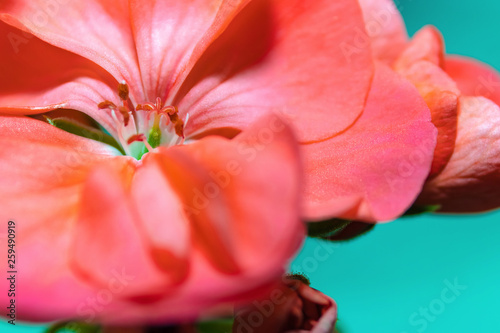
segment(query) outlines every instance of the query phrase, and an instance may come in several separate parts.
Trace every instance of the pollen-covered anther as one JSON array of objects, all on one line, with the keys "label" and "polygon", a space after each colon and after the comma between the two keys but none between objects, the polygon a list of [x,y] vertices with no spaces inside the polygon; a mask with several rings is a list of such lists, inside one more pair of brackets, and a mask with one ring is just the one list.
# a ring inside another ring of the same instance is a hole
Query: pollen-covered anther
[{"label": "pollen-covered anther", "polygon": [[184,127],[184,121],[182,119],[178,118],[178,121],[174,123],[175,129],[176,134],[180,137],[184,139],[184,131],[183,133]]},{"label": "pollen-covered anther", "polygon": [[98,108],[101,109],[111,109],[113,110],[117,108],[117,107],[113,102],[106,100],[98,104]]},{"label": "pollen-covered anther", "polygon": [[153,106],[149,103],[145,104],[137,104],[136,109],[138,111],[151,111],[155,110],[154,106]]},{"label": "pollen-covered anther", "polygon": [[179,117],[177,108],[176,107],[172,107],[167,110],[164,111],[168,116],[170,120],[174,125],[175,131],[178,136],[182,138],[184,138],[184,132],[183,134],[184,126],[184,121]]},{"label": "pollen-covered anther", "polygon": [[123,101],[127,101],[129,96],[129,89],[128,85],[124,82],[120,82],[118,88],[118,94],[121,100]]}]

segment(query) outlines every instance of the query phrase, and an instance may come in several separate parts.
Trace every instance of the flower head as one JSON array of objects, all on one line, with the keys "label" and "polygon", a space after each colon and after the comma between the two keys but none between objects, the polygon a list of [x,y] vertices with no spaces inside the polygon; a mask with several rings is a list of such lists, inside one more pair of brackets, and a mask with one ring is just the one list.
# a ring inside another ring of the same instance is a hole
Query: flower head
[{"label": "flower head", "polygon": [[[226,310],[226,305],[261,293],[283,273],[286,263],[302,241],[304,228],[299,219],[300,165],[294,136],[287,124],[291,122],[301,142],[320,140],[347,129],[361,113],[373,70],[369,51],[362,51],[352,63],[339,50],[338,45],[353,38],[355,29],[364,25],[357,1],[316,1],[306,6],[302,1],[261,0],[129,1],[96,0],[71,3],[15,0],[0,3],[1,52],[0,103],[0,141],[4,149],[0,152],[1,218],[16,221],[22,239],[17,246],[21,257],[19,318],[32,320],[79,319],[124,324],[184,321]],[[91,116],[100,126],[89,128],[68,122],[79,131],[80,137],[30,116],[58,109],[76,110]],[[115,142],[115,148],[98,141]]]}]

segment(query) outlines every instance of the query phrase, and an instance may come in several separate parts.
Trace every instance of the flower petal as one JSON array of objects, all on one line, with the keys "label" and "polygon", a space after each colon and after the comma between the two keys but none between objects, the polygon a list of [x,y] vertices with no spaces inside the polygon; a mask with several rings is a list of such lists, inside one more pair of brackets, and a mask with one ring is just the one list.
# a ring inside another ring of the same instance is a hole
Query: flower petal
[{"label": "flower petal", "polygon": [[[304,237],[304,227],[299,218],[299,185],[300,171],[297,162],[297,147],[291,131],[278,120],[263,119],[248,131],[242,133],[232,140],[216,137],[207,137],[189,145],[158,149],[144,157],[147,172],[160,172],[160,168],[183,203],[190,229],[190,270],[183,283],[177,286],[175,292],[152,303],[137,303],[133,306],[118,299],[103,317],[113,323],[162,322],[194,320],[200,316],[236,301],[247,301],[264,292],[280,278],[288,261],[298,248]],[[165,225],[175,222],[165,218]],[[157,290],[160,295],[165,291]]]},{"label": "flower petal", "polygon": [[436,148],[434,154],[434,158],[429,177],[433,177],[439,173],[445,166],[448,162],[453,152],[455,144],[457,129],[457,121],[458,99],[460,95],[460,91],[455,83],[440,67],[425,60],[421,60],[413,64],[408,68],[399,67],[399,73],[401,74],[414,84],[425,101],[431,112],[432,117],[432,121],[438,130],[438,138]]},{"label": "flower petal", "polygon": [[174,104],[179,106],[180,113],[190,113],[190,124],[185,128],[188,136],[214,128],[233,127],[244,129],[263,114],[277,111],[295,123],[301,141],[307,141],[323,139],[343,130],[352,124],[362,111],[373,72],[371,53],[369,45],[356,46],[356,35],[364,31],[364,23],[358,3],[350,0],[334,1],[321,0],[306,4],[298,0],[289,1],[279,0],[270,1],[254,0],[247,5],[234,19],[224,32],[209,47],[186,79],[174,100]]},{"label": "flower petal", "polygon": [[347,131],[331,139],[321,142],[302,146],[306,162],[305,216],[310,220],[320,220],[334,216],[347,219],[361,220],[370,222],[391,220],[399,216],[409,207],[420,191],[429,171],[436,142],[436,130],[431,122],[429,110],[417,91],[411,84],[383,65],[379,63],[365,109],[359,120]]},{"label": "flower petal", "polygon": [[413,64],[421,60],[425,60],[439,67],[443,67],[444,63],[444,43],[443,38],[439,31],[434,26],[426,26],[416,33],[413,37],[410,43],[396,61],[392,67],[397,70],[404,68],[409,68]]},{"label": "flower petal", "polygon": [[188,272],[189,267],[187,261],[191,247],[190,240],[189,220],[184,211],[183,203],[174,191],[168,180],[169,175],[165,174],[156,159],[152,158],[155,154],[147,154],[144,158],[134,177],[131,187],[132,199],[137,212],[144,237],[148,239],[151,254],[157,266],[165,273],[169,275],[173,283],[181,282]]},{"label": "flower petal", "polygon": [[[70,253],[71,259],[70,264],[75,274],[84,281],[93,285],[96,290],[108,287],[109,282],[124,272],[131,276],[119,297],[138,301],[153,295],[157,295],[159,289],[165,293],[176,276],[170,279],[153,259],[155,253],[139,221],[140,215],[136,214],[135,206],[128,191],[135,169],[131,167],[122,171],[103,165],[91,171],[86,180],[82,192],[80,213],[72,231],[73,239]],[[169,232],[167,224],[165,228],[157,233]]]},{"label": "flower petal", "polygon": [[418,202],[424,204],[440,204],[442,212],[459,212],[459,213],[484,211],[496,208],[500,206],[500,154],[500,107],[493,102],[483,97],[461,97],[459,103],[459,110],[458,131],[455,150],[448,164],[439,176],[426,183]]},{"label": "flower petal", "polygon": [[[97,164],[110,159],[113,152],[104,145],[97,142],[72,135],[43,122],[25,117],[9,117],[1,116],[0,121],[0,181],[2,185],[0,193],[0,218],[4,221],[13,220],[16,224],[16,247],[17,257],[16,268],[21,274],[17,275],[17,287],[24,291],[16,295],[18,318],[22,320],[41,321],[68,319],[74,317],[75,311],[91,294],[91,290],[79,282],[67,267],[68,257],[67,253],[71,240],[69,233],[79,209],[79,201],[82,185],[89,170]],[[6,293],[1,296],[2,307],[8,301]],[[71,297],[68,297],[67,290],[71,290]],[[2,278],[2,286],[6,280]]]},{"label": "flower petal", "polygon": [[171,176],[170,180],[176,190],[184,199],[190,216],[193,233],[193,241],[216,267],[222,271],[236,273],[247,267],[256,266],[263,255],[276,251],[284,251],[278,257],[290,252],[296,245],[296,233],[301,230],[301,224],[297,221],[298,211],[297,207],[299,171],[296,165],[297,159],[293,137],[283,123],[275,117],[269,117],[266,122],[260,121],[249,133],[243,132],[232,141],[217,137],[208,137],[184,147],[166,149],[156,157],[160,159],[166,174]]},{"label": "flower petal", "polygon": [[105,71],[99,66],[84,58],[49,44],[28,33],[6,24],[0,21],[0,35],[7,37],[0,40],[0,74],[0,111],[5,114],[33,114],[46,112],[58,108],[70,108],[85,112],[91,116],[114,135],[114,124],[110,116],[96,107],[101,101],[116,99],[116,81]]},{"label": "flower petal", "polygon": [[403,19],[397,8],[392,0],[359,0],[362,9],[365,22],[366,31],[371,41],[371,46],[373,54],[376,59],[389,65],[393,63],[405,47],[408,41],[408,37]]},{"label": "flower petal", "polygon": [[456,82],[459,88],[464,95],[473,96],[482,96],[488,98],[500,106],[500,75],[495,69],[485,64],[473,59],[460,56],[448,56],[445,60],[445,70]]},{"label": "flower petal", "polygon": [[189,71],[192,64],[206,48],[227,26],[234,16],[249,0],[205,0],[183,1],[170,0],[145,2],[136,0],[131,0],[130,4],[132,28],[145,91],[145,98],[149,101],[153,101],[158,97],[168,101],[169,97],[173,97],[174,91],[173,87],[175,83],[181,83]]},{"label": "flower petal", "polygon": [[72,1],[66,4],[61,1],[27,0],[5,0],[0,5],[0,20],[26,31],[51,44],[77,54],[91,60],[109,72],[119,81],[124,80],[129,84],[132,98],[144,95],[141,84],[136,52],[130,24],[128,1],[124,0],[90,0],[83,2]]}]

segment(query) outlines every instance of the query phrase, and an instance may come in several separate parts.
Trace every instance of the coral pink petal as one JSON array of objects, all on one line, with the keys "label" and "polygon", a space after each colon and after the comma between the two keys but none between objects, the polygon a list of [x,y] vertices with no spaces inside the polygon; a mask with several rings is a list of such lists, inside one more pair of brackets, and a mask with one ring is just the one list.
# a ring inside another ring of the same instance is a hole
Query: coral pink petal
[{"label": "coral pink petal", "polygon": [[460,213],[484,211],[500,207],[500,175],[498,171],[500,167],[500,107],[491,101],[483,97],[462,97],[459,101],[459,109],[458,130],[455,150],[448,164],[441,174],[427,183],[420,197],[418,202],[424,204],[441,204],[441,212],[456,212]]},{"label": "coral pink petal", "polygon": [[373,65],[369,44],[358,47],[354,44],[357,34],[364,31],[364,23],[359,4],[351,0],[333,1],[322,0],[307,3],[297,0],[280,0],[268,1],[254,0],[242,9],[223,33],[214,41],[197,62],[179,90],[174,104],[179,106],[180,113],[190,113],[190,123],[185,130],[188,136],[210,129],[228,127],[243,129],[264,114],[277,111],[295,124],[301,141],[325,139],[345,129],[355,121],[362,111],[373,72]]},{"label": "coral pink petal", "polygon": [[298,196],[299,168],[294,164],[297,160],[297,154],[292,135],[282,122],[273,116],[271,122],[259,122],[257,127],[250,133],[245,132],[232,141],[216,137],[208,137],[196,143],[183,147],[174,147],[163,152],[171,161],[164,160],[163,165],[175,188],[184,198],[192,223],[194,241],[219,270],[235,273],[247,267],[253,267],[268,250],[282,258],[296,246],[296,237],[293,233],[301,230],[300,222],[296,221]]},{"label": "coral pink petal", "polygon": [[97,288],[108,288],[109,280],[116,279],[118,275],[130,275],[125,290],[120,294],[120,298],[141,301],[157,295],[161,289],[162,294],[166,292],[171,282],[170,276],[164,273],[153,259],[153,248],[145,233],[128,190],[133,174],[133,168],[120,173],[106,165],[94,169],[87,178],[82,191],[81,210],[73,230],[73,237],[70,255],[71,259],[70,264],[75,274],[84,281],[93,285]]},{"label": "coral pink petal", "polygon": [[396,70],[404,68],[408,68],[413,64],[421,60],[425,60],[437,66],[442,67],[444,66],[444,42],[441,34],[434,26],[426,26],[416,33],[409,44],[396,61],[393,66]]},{"label": "coral pink petal", "polygon": [[108,114],[97,109],[97,104],[107,99],[111,100],[116,98],[116,81],[105,71],[99,66],[84,58],[49,44],[30,34],[8,25],[0,21],[0,34],[5,37],[0,40],[0,95],[0,111],[5,114],[32,114],[46,112],[56,108],[71,108],[87,113],[102,124],[109,131],[113,133],[114,124]]},{"label": "coral pink petal", "polygon": [[59,1],[29,0],[5,0],[0,5],[0,20],[15,26],[30,33],[51,44],[77,54],[91,60],[112,74],[118,81],[125,80],[129,84],[132,97],[144,96],[142,88],[134,41],[130,24],[129,6],[127,0],[90,0],[82,2],[76,1],[66,4]]},{"label": "coral pink petal", "polygon": [[304,237],[304,226],[299,217],[299,186],[300,172],[297,161],[298,153],[294,137],[289,129],[278,119],[268,118],[259,122],[232,140],[216,137],[207,137],[189,145],[160,149],[146,156],[145,168],[156,168],[160,166],[181,199],[190,222],[191,237],[190,270],[182,284],[177,287],[175,292],[150,304],[116,303],[106,316],[114,322],[151,322],[192,320],[201,315],[207,315],[207,310],[237,301],[242,302],[250,300],[264,292],[280,278],[288,261],[297,250]]},{"label": "coral pink petal", "polygon": [[[302,146],[306,163],[305,217],[310,220],[320,220],[334,216],[342,218],[359,220],[371,222],[392,220],[402,214],[412,203],[420,191],[429,172],[436,142],[437,131],[431,121],[430,111],[416,89],[407,81],[382,64],[378,64],[375,76],[365,109],[359,120],[347,131],[331,139],[316,143]],[[348,202],[352,206],[344,206]]]},{"label": "coral pink petal", "polygon": [[359,0],[362,9],[365,22],[366,31],[370,39],[373,56],[378,60],[390,65],[393,63],[405,47],[408,41],[408,37],[403,19],[400,13],[392,0]]},{"label": "coral pink petal", "polygon": [[183,203],[173,190],[168,180],[168,176],[163,171],[157,161],[151,157],[155,154],[147,154],[142,161],[142,165],[137,171],[132,182],[131,193],[140,222],[142,231],[149,244],[149,250],[156,264],[164,273],[168,274],[173,283],[180,283],[188,273],[189,266],[187,260],[190,248],[190,241],[189,221],[184,211]]},{"label": "coral pink petal", "polygon": [[485,64],[473,59],[460,56],[447,56],[445,60],[445,70],[456,82],[459,88],[464,95],[473,96],[482,96],[488,98],[500,106],[500,75],[495,69]]},{"label": "coral pink petal", "polygon": [[415,85],[426,102],[431,111],[432,121],[438,130],[438,139],[433,162],[429,176],[431,178],[438,174],[445,166],[448,162],[453,152],[455,144],[457,129],[457,120],[458,100],[460,92],[456,84],[441,68],[434,64],[424,60],[412,64],[409,68],[400,68],[399,72]]},{"label": "coral pink petal", "polygon": [[221,1],[209,0],[179,1],[174,0],[154,1],[148,2],[133,0],[130,3],[132,28],[143,82],[145,87],[146,98],[151,101],[158,97],[168,101],[168,97],[172,98],[175,93],[173,87],[175,83],[182,83],[183,78],[188,74],[192,64],[206,48],[227,26],[233,17],[250,0],[225,0]]},{"label": "coral pink petal", "polygon": [[[91,290],[83,285],[72,274],[68,268],[68,248],[71,242],[69,232],[75,220],[79,207],[80,193],[86,176],[91,168],[111,158],[111,151],[103,144],[69,134],[43,122],[25,117],[4,117],[0,118],[0,181],[2,185],[0,193],[0,218],[4,221],[13,220],[16,224],[16,253],[18,260],[15,267],[20,274],[17,275],[17,288],[23,291],[16,295],[18,320],[43,321],[69,319],[74,317],[75,311],[91,294]],[[9,301],[5,292],[0,299],[3,307]],[[8,280],[2,279],[1,288],[8,289],[4,284]],[[1,266],[5,273],[7,260]],[[71,297],[66,293],[71,289]],[[6,246],[3,239],[1,244]]]}]

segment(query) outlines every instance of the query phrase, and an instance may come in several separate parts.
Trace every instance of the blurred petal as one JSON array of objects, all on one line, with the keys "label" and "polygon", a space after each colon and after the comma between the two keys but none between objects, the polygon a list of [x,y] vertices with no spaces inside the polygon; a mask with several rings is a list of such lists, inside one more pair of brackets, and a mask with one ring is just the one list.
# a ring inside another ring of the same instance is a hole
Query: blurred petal
[{"label": "blurred petal", "polygon": [[151,255],[156,264],[164,273],[169,274],[173,283],[181,282],[188,272],[188,265],[187,261],[190,248],[190,240],[189,221],[184,211],[183,203],[173,190],[168,180],[169,175],[165,174],[158,163],[152,158],[153,154],[147,154],[142,161],[142,165],[135,174],[131,188],[132,199],[135,205],[144,237],[148,240]]},{"label": "blurred petal", "polygon": [[[103,317],[112,323],[169,322],[194,320],[211,309],[213,315],[214,305],[219,306],[219,311],[235,301],[245,302],[268,290],[284,272],[287,261],[298,248],[304,237],[304,225],[299,219],[299,185],[300,171],[297,165],[297,147],[291,131],[280,121],[275,118],[264,119],[232,140],[216,137],[207,137],[191,144],[167,149],[161,148],[145,156],[145,173],[162,172],[183,203],[190,229],[190,272],[168,297],[160,297],[165,290],[158,289],[159,296],[154,302],[137,304],[133,306],[118,299]],[[165,215],[177,212],[174,204],[171,209],[146,205],[143,210],[164,208]],[[151,186],[153,192],[164,186],[163,180]],[[161,236],[152,236],[150,232],[148,237],[157,243],[162,242]],[[176,222],[166,218],[165,228]],[[137,196],[144,203],[147,199],[141,196]],[[174,227],[179,233],[179,225]],[[176,251],[183,248],[175,246]],[[181,230],[180,237],[184,237]]]},{"label": "blurred petal", "polygon": [[305,217],[311,220],[319,220],[334,216],[342,218],[374,222],[395,219],[410,206],[420,191],[429,172],[436,141],[436,130],[430,119],[430,111],[416,89],[407,81],[383,65],[379,63],[365,109],[359,120],[347,131],[331,139],[321,142],[302,146],[306,162]]},{"label": "blurred petal", "polygon": [[212,44],[201,57],[181,87],[173,104],[178,105],[181,113],[190,112],[190,124],[186,130],[189,136],[210,129],[228,127],[243,129],[264,114],[277,111],[295,123],[301,141],[324,139],[347,128],[355,121],[362,111],[373,72],[371,54],[369,44],[359,46],[355,42],[359,33],[364,31],[364,23],[358,3],[350,0],[334,1],[321,0],[306,4],[298,0],[289,1],[279,0],[270,1],[254,0],[241,10],[224,32]]},{"label": "blurred petal", "polygon": [[[128,298],[139,302],[150,295],[157,295],[159,289],[163,290],[163,295],[168,289],[170,280],[153,260],[152,250],[139,221],[128,191],[135,170],[131,168],[125,172],[118,173],[114,170],[106,166],[101,166],[92,171],[86,179],[82,193],[80,213],[72,231],[73,239],[70,254],[71,258],[70,265],[76,275],[82,280],[93,285],[97,288],[106,288],[111,280],[124,271],[132,276],[127,282],[125,290],[121,293],[120,298]],[[168,228],[157,232],[169,232]]]},{"label": "blurred petal", "polygon": [[[67,319],[73,317],[76,310],[91,293],[90,289],[83,285],[72,274],[68,267],[68,249],[72,240],[68,232],[74,223],[80,207],[79,202],[84,180],[90,169],[96,165],[110,159],[112,151],[104,145],[97,142],[72,135],[43,122],[25,117],[0,117],[0,181],[2,185],[0,193],[0,218],[5,221],[11,220],[15,222],[17,235],[16,250],[19,260],[16,267],[21,274],[17,275],[17,287],[24,292],[16,294],[17,314],[19,319],[43,321]],[[6,293],[1,296],[2,307],[8,299]],[[67,290],[71,290],[71,297],[67,297]],[[2,278],[2,286],[8,281]],[[58,302],[46,302],[55,298]]]},{"label": "blurred petal", "polygon": [[408,37],[403,19],[397,8],[392,0],[359,0],[362,9],[365,22],[366,30],[371,41],[371,46],[374,58],[389,65],[393,63],[405,47],[408,41]]},{"label": "blurred petal", "polygon": [[302,225],[296,218],[298,214],[298,194],[299,172],[297,165],[297,153],[294,147],[294,138],[284,124],[275,117],[270,117],[265,121],[261,121],[248,132],[244,132],[232,141],[217,137],[208,137],[190,145],[162,150],[162,154],[154,155],[170,177],[170,181],[188,207],[193,233],[193,242],[203,252],[216,268],[229,273],[238,273],[244,268],[263,264],[259,261],[268,253],[274,253],[278,261],[295,250],[300,240]]},{"label": "blurred petal", "polygon": [[445,62],[445,70],[456,82],[459,88],[464,95],[473,96],[482,96],[488,98],[500,106],[500,75],[495,69],[485,64],[473,59],[460,56],[447,56]]},{"label": "blurred petal", "polygon": [[459,108],[458,131],[455,150],[449,162],[441,174],[427,183],[417,203],[441,204],[441,212],[476,212],[493,209],[500,206],[500,154],[500,107],[491,101],[483,97],[461,97],[459,101]]}]

